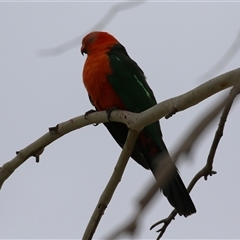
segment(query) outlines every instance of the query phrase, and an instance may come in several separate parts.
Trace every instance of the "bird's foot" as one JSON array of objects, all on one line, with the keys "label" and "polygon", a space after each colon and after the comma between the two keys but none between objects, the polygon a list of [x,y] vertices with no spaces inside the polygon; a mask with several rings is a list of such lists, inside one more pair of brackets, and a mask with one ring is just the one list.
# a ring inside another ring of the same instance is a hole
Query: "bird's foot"
[{"label": "bird's foot", "polygon": [[118,108],[114,106],[106,110],[108,121],[111,122],[110,117],[111,119],[111,114],[114,110],[118,110]]},{"label": "bird's foot", "polygon": [[96,110],[90,109],[89,111],[85,112],[84,117],[87,121],[88,114],[89,115],[92,113],[96,112]]},{"label": "bird's foot", "polygon": [[178,112],[178,109],[175,107],[173,107],[169,113],[165,116],[165,119],[167,119],[171,117]]},{"label": "bird's foot", "polygon": [[[87,121],[88,116],[93,113],[98,111],[91,109],[89,111],[85,112],[84,117]],[[96,126],[99,124],[97,123],[92,124],[95,126]]]}]

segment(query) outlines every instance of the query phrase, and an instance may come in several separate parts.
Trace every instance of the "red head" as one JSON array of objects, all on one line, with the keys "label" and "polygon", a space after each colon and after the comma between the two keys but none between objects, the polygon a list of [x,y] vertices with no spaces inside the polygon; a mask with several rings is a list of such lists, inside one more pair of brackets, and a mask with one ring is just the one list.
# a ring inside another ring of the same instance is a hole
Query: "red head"
[{"label": "red head", "polygon": [[119,43],[118,40],[108,33],[106,32],[95,31],[88,34],[83,38],[82,42],[81,53],[83,54],[85,53],[89,55],[91,53],[95,50],[107,50],[105,49],[110,48],[114,45],[118,43]]}]

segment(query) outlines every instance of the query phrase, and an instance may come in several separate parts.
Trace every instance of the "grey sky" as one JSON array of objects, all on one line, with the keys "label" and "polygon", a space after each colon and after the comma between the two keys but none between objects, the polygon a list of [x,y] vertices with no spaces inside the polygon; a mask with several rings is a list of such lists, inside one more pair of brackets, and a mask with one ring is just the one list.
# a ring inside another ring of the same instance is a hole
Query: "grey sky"
[{"label": "grey sky", "polygon": [[[0,73],[1,81],[0,96],[1,112],[0,165],[14,157],[16,150],[20,150],[45,133],[48,128],[92,109],[82,82],[82,70],[85,59],[79,52],[80,45],[57,57],[39,57],[38,49],[55,47],[88,32],[104,15],[114,3],[6,3],[0,2]],[[100,125],[96,127],[90,126],[67,135],[48,146],[37,165],[32,157],[25,163],[4,183],[1,194],[0,238],[81,238],[84,230],[101,193],[107,182],[121,150],[104,127]],[[227,50],[236,38],[240,28],[239,19],[240,3],[157,3],[149,2],[119,13],[103,30],[110,32],[125,46],[129,54],[145,72],[147,79],[159,102],[183,93],[202,83],[198,77],[211,68]],[[214,163],[214,168],[218,173],[207,181],[202,180],[198,182],[191,195],[197,209],[197,213],[187,218],[177,216],[165,233],[164,238],[239,238],[240,193],[239,186],[240,152],[239,143],[240,135],[238,102],[231,111]],[[111,231],[119,226],[134,212],[138,197],[153,179],[152,174],[130,159],[122,180],[95,234],[95,238],[103,238]],[[223,94],[219,94],[167,120],[160,120],[165,142],[171,152],[176,144],[180,141],[189,127],[193,125]],[[187,162],[182,162],[179,167],[183,179],[186,185],[198,170],[204,165],[217,125],[216,121],[208,129],[197,145],[196,151]],[[148,230],[152,224],[168,215],[172,209],[167,200],[158,194],[146,212],[136,237],[138,239],[156,239],[157,233]],[[240,51],[234,57],[217,75],[239,67]]]}]

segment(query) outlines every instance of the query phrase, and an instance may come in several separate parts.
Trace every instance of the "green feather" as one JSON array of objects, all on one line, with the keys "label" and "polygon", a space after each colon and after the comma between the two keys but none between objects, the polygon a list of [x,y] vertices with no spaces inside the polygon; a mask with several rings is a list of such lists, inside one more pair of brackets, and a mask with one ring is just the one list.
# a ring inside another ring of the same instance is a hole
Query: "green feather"
[{"label": "green feather", "polygon": [[[112,74],[107,77],[111,85],[118,95],[125,106],[129,111],[139,113],[153,106],[157,103],[155,98],[153,92],[147,83],[143,72],[139,66],[129,57],[125,49],[121,44],[117,44],[107,53],[109,58],[110,65],[112,70]],[[161,152],[167,149],[162,139],[162,134],[160,128],[159,122],[154,122],[156,123],[151,124],[144,128],[144,130],[151,138],[157,146],[160,152]]]}]

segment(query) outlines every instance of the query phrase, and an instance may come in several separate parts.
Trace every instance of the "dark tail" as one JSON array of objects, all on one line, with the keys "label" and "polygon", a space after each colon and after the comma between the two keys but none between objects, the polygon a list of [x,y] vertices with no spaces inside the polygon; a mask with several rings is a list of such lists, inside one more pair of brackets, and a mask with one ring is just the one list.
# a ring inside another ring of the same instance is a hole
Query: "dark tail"
[{"label": "dark tail", "polygon": [[170,203],[176,210],[180,216],[183,215],[186,217],[194,213],[196,213],[196,209],[192,200],[185,186],[181,178],[178,173],[177,168],[173,175],[170,179],[169,181],[163,189],[163,193],[167,198]]},{"label": "dark tail", "polygon": [[[196,209],[192,200],[181,178],[175,165],[174,164],[175,169],[170,178],[163,188],[163,193],[167,198],[170,203],[176,210],[180,216],[183,215],[186,217],[194,213],[196,213]],[[159,157],[159,156],[153,160],[150,167],[153,173],[154,173],[157,168],[157,166],[162,167],[158,165],[161,165],[164,169],[164,164],[160,164],[165,160],[157,158]]]}]

